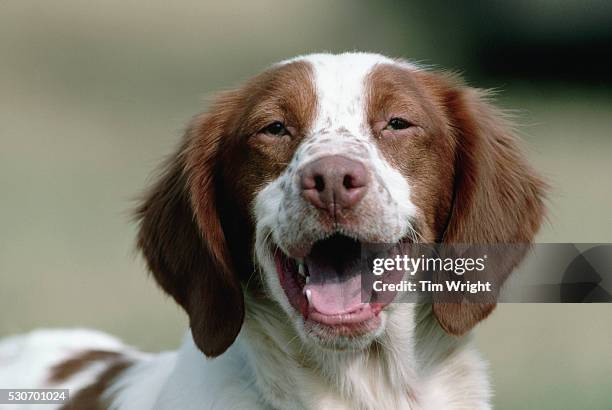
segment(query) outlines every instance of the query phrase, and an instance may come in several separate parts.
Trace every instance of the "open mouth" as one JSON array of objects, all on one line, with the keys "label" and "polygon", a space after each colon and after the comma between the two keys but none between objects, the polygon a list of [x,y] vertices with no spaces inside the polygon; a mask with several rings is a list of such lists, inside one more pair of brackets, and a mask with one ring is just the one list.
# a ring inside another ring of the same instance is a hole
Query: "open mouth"
[{"label": "open mouth", "polygon": [[388,297],[384,298],[362,285],[362,275],[370,274],[368,261],[373,253],[372,247],[339,233],[313,243],[309,254],[305,258],[294,259],[287,256],[278,248],[275,253],[275,260],[280,282],[290,303],[304,318],[305,322],[311,322],[331,328],[336,332],[346,335],[369,332],[376,329],[380,324],[379,314],[390,301]]}]

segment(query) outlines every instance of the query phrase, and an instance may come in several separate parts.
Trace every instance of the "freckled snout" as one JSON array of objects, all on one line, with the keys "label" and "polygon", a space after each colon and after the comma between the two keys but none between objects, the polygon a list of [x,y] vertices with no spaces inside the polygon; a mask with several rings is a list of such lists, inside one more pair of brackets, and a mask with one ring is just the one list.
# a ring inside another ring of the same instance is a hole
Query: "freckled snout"
[{"label": "freckled snout", "polygon": [[304,166],[300,174],[302,195],[309,203],[320,209],[327,211],[331,217],[335,219],[344,212],[356,206],[366,193],[369,182],[369,176],[365,167],[361,162],[337,155],[332,155],[317,159]]}]

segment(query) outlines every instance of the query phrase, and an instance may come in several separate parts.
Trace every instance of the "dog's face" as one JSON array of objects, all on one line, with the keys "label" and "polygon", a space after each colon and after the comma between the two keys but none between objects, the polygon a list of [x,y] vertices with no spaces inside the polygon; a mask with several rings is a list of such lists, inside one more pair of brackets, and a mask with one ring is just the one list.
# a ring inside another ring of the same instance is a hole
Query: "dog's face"
[{"label": "dog's face", "polygon": [[[253,79],[240,89],[222,95],[207,114],[195,118],[180,149],[139,210],[141,221],[139,244],[157,281],[188,311],[195,342],[206,355],[218,355],[230,345],[240,329],[244,313],[243,285],[249,281],[256,298],[272,298],[290,319],[304,342],[331,349],[362,349],[384,333],[386,321],[393,308],[384,302],[362,302],[360,273],[355,264],[366,244],[404,242],[511,243],[531,241],[542,219],[542,184],[524,161],[502,119],[474,90],[463,86],[450,77],[432,73],[378,55],[356,53],[337,55],[312,55],[281,63]],[[492,310],[494,305],[454,305],[435,303],[433,309],[441,327],[453,334],[463,334]],[[253,287],[252,272],[261,274]]]},{"label": "dog's face", "polygon": [[279,160],[267,153],[285,152],[281,162],[287,165],[265,181],[257,181],[258,189],[251,204],[254,211],[256,262],[261,267],[269,294],[283,307],[304,339],[327,347],[354,348],[366,345],[383,332],[387,313],[382,303],[362,303],[359,261],[363,243],[394,243],[407,238],[434,241],[429,223],[425,220],[423,207],[417,207],[420,187],[432,187],[426,196],[440,207],[445,218],[452,196],[452,173],[437,165],[452,161],[453,141],[441,132],[439,124],[444,122],[443,116],[417,86],[414,67],[371,55],[349,55],[342,57],[323,55],[287,63],[275,70],[301,70],[303,83],[290,85],[305,91],[297,108],[278,100],[278,90],[257,100],[259,104],[272,108],[251,133],[250,148],[266,158],[257,165],[271,174],[271,163]]}]

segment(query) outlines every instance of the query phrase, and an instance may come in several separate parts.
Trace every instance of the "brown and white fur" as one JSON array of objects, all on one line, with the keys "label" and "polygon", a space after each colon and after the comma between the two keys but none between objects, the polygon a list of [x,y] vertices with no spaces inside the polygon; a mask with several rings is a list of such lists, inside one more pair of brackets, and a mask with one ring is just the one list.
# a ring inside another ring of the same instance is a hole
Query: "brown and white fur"
[{"label": "brown and white fur", "polygon": [[[152,355],[136,352],[109,336],[86,330],[40,331],[0,341],[0,388],[69,387],[73,408],[162,409],[490,409],[491,392],[485,363],[470,345],[469,331],[495,308],[495,304],[395,303],[378,308],[363,303],[344,315],[323,310],[337,309],[335,302],[310,299],[327,290],[320,284],[295,285],[296,273],[281,266],[313,259],[314,247],[336,234],[364,242],[489,243],[530,243],[543,220],[543,184],[523,157],[509,124],[487,100],[486,93],[463,85],[455,76],[433,72],[404,61],[366,53],[309,55],[278,63],[237,89],[221,94],[207,112],[194,118],[177,152],[170,157],[159,180],[146,195],[137,213],[140,230],[137,242],[157,283],[189,314],[190,328],[179,351]],[[516,257],[499,276],[504,279],[521,260]],[[326,189],[340,176],[345,184]],[[304,296],[309,285],[314,293]]]}]

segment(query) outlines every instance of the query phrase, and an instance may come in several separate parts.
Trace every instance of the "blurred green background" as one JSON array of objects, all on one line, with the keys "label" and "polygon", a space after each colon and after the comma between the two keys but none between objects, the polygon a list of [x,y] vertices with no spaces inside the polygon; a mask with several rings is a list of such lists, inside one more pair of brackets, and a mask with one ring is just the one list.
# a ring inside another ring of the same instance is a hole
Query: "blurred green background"
[{"label": "blurred green background", "polygon": [[[612,242],[612,99],[608,58],[612,9],[610,1],[461,2],[328,1],[180,2],[109,0],[105,2],[0,0],[0,336],[40,327],[85,326],[106,330],[141,348],[151,350],[175,348],[187,323],[184,314],[156,288],[133,249],[135,228],[129,219],[133,202],[164,155],[173,149],[187,120],[205,105],[210,94],[239,83],[277,60],[313,51],[371,50],[462,72],[471,84],[499,89],[498,104],[515,111],[531,159],[552,185],[549,220],[539,236],[538,242]],[[477,329],[476,340],[486,358],[490,361],[498,409],[612,409],[612,305],[504,305]]]}]

